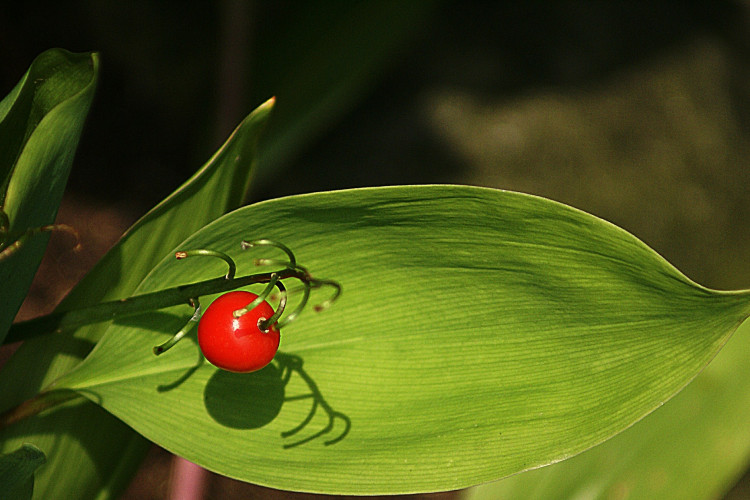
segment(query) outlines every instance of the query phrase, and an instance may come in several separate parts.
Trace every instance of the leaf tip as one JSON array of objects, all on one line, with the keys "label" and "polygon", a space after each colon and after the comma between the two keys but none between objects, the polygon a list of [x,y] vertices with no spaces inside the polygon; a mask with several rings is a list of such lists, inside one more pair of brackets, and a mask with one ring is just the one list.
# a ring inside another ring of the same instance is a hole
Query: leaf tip
[{"label": "leaf tip", "polygon": [[275,105],[276,101],[276,98],[277,97],[273,96],[260,105],[257,109],[260,110],[268,110],[272,109]]}]

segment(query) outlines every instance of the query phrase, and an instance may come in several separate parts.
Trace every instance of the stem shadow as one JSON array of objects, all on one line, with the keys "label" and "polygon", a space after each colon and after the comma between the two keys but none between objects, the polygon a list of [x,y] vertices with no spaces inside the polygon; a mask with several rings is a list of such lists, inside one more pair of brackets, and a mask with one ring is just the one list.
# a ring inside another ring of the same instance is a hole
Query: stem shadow
[{"label": "stem shadow", "polygon": [[276,357],[283,372],[284,386],[288,383],[291,377],[295,373],[301,377],[308,386],[310,393],[296,396],[287,397],[284,401],[294,401],[306,399],[312,399],[312,404],[309,413],[301,423],[292,429],[281,433],[282,438],[291,438],[309,426],[317,412],[318,408],[322,408],[328,417],[328,423],[324,428],[304,438],[282,445],[286,449],[296,447],[308,443],[333,431],[337,418],[343,422],[344,428],[337,436],[324,442],[325,447],[334,444],[344,439],[351,429],[351,419],[343,413],[335,410],[328,404],[314,380],[303,368],[303,360],[298,356],[280,353]]},{"label": "stem shadow", "polygon": [[174,381],[170,383],[166,384],[162,384],[157,387],[157,392],[161,393],[173,390],[181,385],[186,381],[203,365],[205,361],[204,357],[200,351],[198,351],[198,358],[195,365],[188,369],[178,378]]},{"label": "stem shadow", "polygon": [[[334,444],[344,439],[351,429],[351,420],[347,415],[332,408],[327,402],[314,380],[303,368],[303,359],[297,356],[277,352],[275,362],[256,372],[243,374],[217,370],[208,380],[204,392],[204,405],[211,417],[218,423],[224,426],[237,429],[256,429],[266,425],[276,418],[285,402],[310,399],[312,404],[307,416],[294,428],[281,433],[283,439],[292,439],[310,426],[318,410],[322,409],[328,417],[327,425],[309,435],[282,445],[286,449],[296,447],[313,441],[334,431],[337,419],[343,423],[343,430],[337,435],[323,442],[326,446]],[[310,393],[288,397],[285,394],[286,386],[295,374],[302,378],[309,389]],[[193,373],[187,373],[180,379],[188,377]]]}]

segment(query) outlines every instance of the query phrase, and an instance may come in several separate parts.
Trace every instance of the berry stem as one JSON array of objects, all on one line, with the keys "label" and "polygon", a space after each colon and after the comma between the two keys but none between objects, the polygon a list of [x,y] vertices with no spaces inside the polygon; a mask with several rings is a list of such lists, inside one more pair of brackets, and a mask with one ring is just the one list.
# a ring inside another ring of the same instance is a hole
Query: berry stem
[{"label": "berry stem", "polygon": [[196,324],[200,321],[201,315],[201,306],[198,298],[190,298],[190,303],[194,308],[194,313],[186,325],[180,330],[169,340],[153,348],[153,352],[157,356],[167,351],[183,338],[192,328]]},{"label": "berry stem", "polygon": [[306,305],[308,301],[310,294],[311,287],[309,283],[305,281],[303,284],[303,296],[298,305],[283,321],[278,322],[277,329],[281,329],[285,325],[289,323],[295,319],[299,315]]},{"label": "berry stem", "polygon": [[278,331],[280,328],[279,320],[285,309],[287,300],[287,291],[285,285],[281,281],[277,281],[276,286],[280,290],[279,304],[276,310],[272,316],[264,321],[259,325],[262,331],[266,331],[270,328],[275,324]]},{"label": "berry stem", "polygon": [[315,279],[308,280],[304,282],[306,286],[317,288],[325,286],[329,286],[334,288],[334,292],[332,296],[320,304],[316,304],[313,308],[316,312],[321,312],[330,307],[333,302],[335,302],[342,292],[342,288],[340,284],[333,280],[320,279],[314,278]]},{"label": "berry stem", "polygon": [[179,260],[193,256],[207,256],[220,258],[226,262],[228,266],[228,271],[224,278],[230,280],[235,277],[236,271],[236,265],[233,259],[225,253],[213,250],[205,249],[194,249],[196,250],[182,251],[175,252],[175,257]]},{"label": "berry stem", "polygon": [[277,248],[281,250],[287,255],[289,259],[288,263],[283,263],[291,268],[296,268],[297,266],[295,257],[292,251],[286,246],[281,243],[277,242],[267,239],[260,239],[251,241],[243,240],[241,243],[241,248],[245,250],[259,246],[271,246]]},{"label": "berry stem", "polygon": [[272,290],[277,283],[279,278],[277,273],[275,272],[271,274],[271,279],[268,284],[264,289],[254,300],[244,307],[233,312],[233,317],[238,318],[252,310],[261,303],[266,300]]},{"label": "berry stem", "polygon": [[279,271],[255,274],[229,279],[221,277],[131,297],[119,300],[105,302],[89,307],[67,311],[57,312],[30,320],[13,324],[3,344],[7,344],[30,339],[45,334],[71,330],[89,324],[101,322],[135,314],[187,303],[191,298],[220,293],[257,283],[268,283],[274,274],[279,279],[295,278],[305,282],[308,278],[305,273],[297,269],[288,268]]}]

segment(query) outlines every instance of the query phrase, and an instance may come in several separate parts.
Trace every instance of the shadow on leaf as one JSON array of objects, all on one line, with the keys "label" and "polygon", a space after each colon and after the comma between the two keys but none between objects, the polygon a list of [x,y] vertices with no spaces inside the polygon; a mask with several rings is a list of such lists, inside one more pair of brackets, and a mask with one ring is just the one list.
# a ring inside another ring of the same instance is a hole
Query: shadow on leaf
[{"label": "shadow on leaf", "polygon": [[344,439],[351,429],[351,419],[344,414],[333,409],[326,401],[313,379],[303,368],[303,360],[297,356],[279,353],[276,358],[283,372],[283,382],[285,387],[294,373],[300,376],[308,386],[311,393],[284,398],[284,401],[293,401],[311,399],[312,403],[310,410],[306,418],[294,428],[282,433],[282,438],[289,438],[299,433],[311,423],[318,409],[322,408],[328,416],[328,424],[322,429],[313,434],[282,446],[286,449],[302,445],[330,433],[334,429],[336,419],[342,420],[344,428],[336,437],[323,442],[326,446],[334,444]]},{"label": "shadow on leaf", "polygon": [[[324,445],[334,444],[342,440],[350,432],[351,422],[348,416],[333,409],[326,401],[314,380],[303,368],[303,361],[299,356],[277,353],[275,362],[256,372],[243,374],[218,370],[209,378],[204,391],[204,404],[211,417],[220,425],[238,429],[255,429],[265,426],[278,416],[284,403],[288,401],[311,400],[312,404],[308,414],[298,426],[281,433],[282,438],[291,438],[299,434],[310,425],[319,409],[323,410],[328,418],[328,424],[310,435],[285,444],[283,448],[290,448],[302,445],[330,433],[334,430],[336,420],[343,422],[343,430],[331,439],[324,441]],[[301,377],[309,389],[309,393],[289,397],[285,397],[285,388],[294,374]]]},{"label": "shadow on leaf", "polygon": [[170,391],[178,387],[188,380],[204,363],[205,359],[200,351],[198,351],[198,358],[195,365],[187,370],[178,378],[174,381],[170,383],[166,384],[162,384],[157,387],[157,392],[165,392]]},{"label": "shadow on leaf", "polygon": [[264,426],[273,420],[279,413],[284,400],[284,382],[281,376],[281,370],[272,364],[254,373],[241,374],[218,370],[211,376],[204,390],[204,403],[208,412],[215,421],[224,426],[239,429],[254,429]]}]

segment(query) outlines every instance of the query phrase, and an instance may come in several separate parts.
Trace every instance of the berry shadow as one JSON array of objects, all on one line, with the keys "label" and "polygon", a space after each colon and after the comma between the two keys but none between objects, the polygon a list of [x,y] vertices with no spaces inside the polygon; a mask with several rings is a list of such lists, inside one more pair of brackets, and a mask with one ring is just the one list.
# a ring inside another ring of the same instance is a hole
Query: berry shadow
[{"label": "berry shadow", "polygon": [[271,422],[279,413],[284,401],[284,391],[285,381],[281,378],[282,370],[270,363],[264,368],[254,373],[234,373],[223,370],[218,370],[209,378],[204,391],[204,403],[207,411],[216,422],[224,426],[237,429],[254,429],[262,427]]},{"label": "berry shadow", "polygon": [[[308,413],[299,424],[280,434],[285,441],[283,448],[293,448],[324,437],[323,445],[332,445],[344,439],[351,430],[351,418],[330,406],[314,378],[303,367],[303,359],[295,355],[278,352],[271,364],[258,371],[250,373],[233,373],[217,368],[210,376],[203,391],[204,405],[209,415],[220,425],[236,429],[257,429],[269,424],[278,416],[285,402],[310,401],[310,407]],[[178,329],[185,318],[161,311],[153,311],[147,314],[118,318],[117,323],[152,330],[163,329],[166,324]],[[174,380],[156,387],[160,393],[177,389],[208,364],[196,346],[197,356],[196,363]],[[302,394],[286,395],[286,387],[293,376],[301,378],[308,390]],[[314,419],[321,409],[328,420],[322,428],[313,428],[320,419]],[[181,342],[189,341],[198,344],[193,330]]]},{"label": "berry shadow", "polygon": [[[290,440],[282,446],[290,448],[302,445],[332,433],[334,429],[344,427],[337,434],[323,442],[325,446],[334,444],[344,439],[351,429],[351,419],[343,413],[335,410],[328,404],[314,380],[303,367],[303,361],[300,357],[278,352],[272,363],[257,372],[242,374],[218,370],[209,378],[204,391],[204,404],[210,416],[218,423],[224,426],[237,429],[253,429],[265,426],[277,417],[284,403],[290,401],[311,400],[311,406],[307,416],[295,427],[281,433],[281,437]],[[307,394],[287,396],[285,389],[292,376],[300,376],[310,390]],[[328,418],[328,423],[321,429],[316,429],[306,432],[319,409],[323,410]],[[335,425],[337,420],[341,422],[340,426]]]}]

